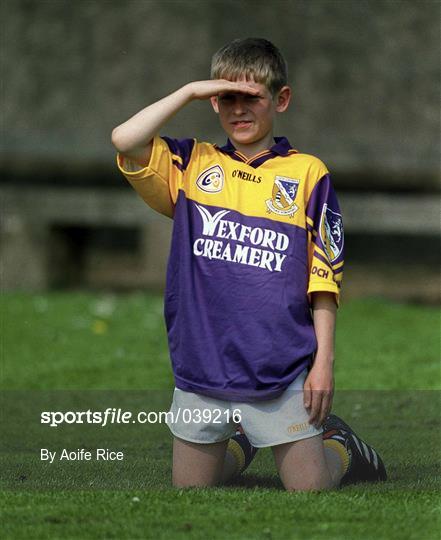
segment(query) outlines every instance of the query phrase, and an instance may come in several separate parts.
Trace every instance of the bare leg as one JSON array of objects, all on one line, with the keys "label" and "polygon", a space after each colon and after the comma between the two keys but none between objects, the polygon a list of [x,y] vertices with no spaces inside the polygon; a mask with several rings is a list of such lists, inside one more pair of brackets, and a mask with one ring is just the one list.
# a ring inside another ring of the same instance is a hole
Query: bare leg
[{"label": "bare leg", "polygon": [[277,468],[284,487],[288,490],[293,490],[304,491],[329,489],[336,486],[330,473],[326,459],[322,437],[321,434],[313,437],[290,443],[278,445],[273,447],[273,451]]},{"label": "bare leg", "polygon": [[226,449],[228,440],[217,443],[209,444],[198,444],[185,441],[176,437],[175,436],[173,446],[173,477],[172,482],[175,487],[204,487],[213,486],[219,483],[221,479]]},{"label": "bare leg", "polygon": [[[330,474],[333,486],[338,486],[346,470],[343,464],[342,456],[338,449],[331,447],[325,445],[324,449],[326,462],[329,473]],[[239,475],[238,470],[238,466],[240,467],[236,456],[230,451],[228,446],[225,456],[221,480],[222,483],[226,483],[237,477]]]}]

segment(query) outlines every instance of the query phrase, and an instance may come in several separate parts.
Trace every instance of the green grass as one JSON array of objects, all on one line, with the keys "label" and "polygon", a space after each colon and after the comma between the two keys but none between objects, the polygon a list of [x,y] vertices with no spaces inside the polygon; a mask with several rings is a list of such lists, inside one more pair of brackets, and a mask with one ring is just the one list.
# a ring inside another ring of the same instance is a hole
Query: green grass
[{"label": "green grass", "polygon": [[[384,491],[372,487],[362,490],[353,488],[338,492],[315,494],[296,494],[262,488],[249,490],[223,488],[186,492],[163,489],[145,491],[119,492],[42,493],[37,496],[23,493],[14,495],[13,504],[7,503],[3,530],[7,538],[17,538],[17,531],[21,529],[23,538],[114,538],[198,539],[217,538],[228,539],[343,539],[366,538],[389,539],[393,538],[414,539],[436,538],[436,515],[433,505],[433,494]],[[135,496],[140,502],[133,502]]]},{"label": "green grass", "polygon": [[[1,449],[3,490],[0,494],[2,538],[29,538],[282,539],[437,539],[440,522],[439,502],[440,312],[433,307],[389,303],[378,299],[343,302],[338,318],[335,409],[380,450],[388,468],[390,480],[383,484],[360,485],[325,493],[285,493],[281,488],[269,450],[261,451],[239,484],[208,490],[175,490],[170,487],[171,443],[167,428],[163,425],[131,426],[108,428],[65,426],[53,429],[38,425],[40,410],[51,410],[55,405],[76,410],[112,406],[133,410],[164,410],[170,401],[173,382],[168,359],[161,298],[138,294],[116,296],[78,293],[44,295],[4,294],[2,298],[2,434]],[[123,448],[128,458],[119,464],[67,463],[48,465],[40,461],[35,449],[42,447],[93,448],[97,446]]]}]

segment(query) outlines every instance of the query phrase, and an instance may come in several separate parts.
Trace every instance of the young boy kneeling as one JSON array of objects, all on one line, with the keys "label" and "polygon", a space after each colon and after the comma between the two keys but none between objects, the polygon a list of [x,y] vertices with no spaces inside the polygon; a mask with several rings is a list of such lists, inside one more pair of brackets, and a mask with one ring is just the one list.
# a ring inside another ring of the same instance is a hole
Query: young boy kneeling
[{"label": "young boy kneeling", "polygon": [[[291,97],[285,60],[275,46],[263,39],[236,40],[219,50],[213,57],[211,80],[192,82],[136,114],[113,131],[112,140],[118,152],[118,168],[150,207],[174,219],[165,298],[165,316],[176,387],[172,405],[173,420],[168,424],[174,436],[173,477],[174,486],[211,486],[220,482],[231,459],[241,461],[240,449],[250,443],[248,461],[253,457],[251,449],[271,446],[284,488],[292,490],[324,489],[358,480],[385,479],[384,467],[377,453],[358,438],[346,424],[330,413],[333,393],[334,329],[343,265],[343,230],[341,214],[326,166],[318,158],[296,151],[285,137],[273,137],[275,115],[287,111]],[[229,140],[223,147],[190,139],[178,140],[157,136],[160,129],[178,111],[194,99],[209,99]],[[234,437],[239,422],[244,433],[230,443],[229,463],[225,459],[229,439]]]}]

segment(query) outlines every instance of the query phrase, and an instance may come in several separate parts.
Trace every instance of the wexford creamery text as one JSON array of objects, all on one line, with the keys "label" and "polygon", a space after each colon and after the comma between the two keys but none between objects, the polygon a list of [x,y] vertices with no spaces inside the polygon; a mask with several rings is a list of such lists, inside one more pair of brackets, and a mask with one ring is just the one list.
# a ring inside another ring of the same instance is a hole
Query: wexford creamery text
[{"label": "wexford creamery text", "polygon": [[221,219],[228,214],[229,210],[221,210],[213,215],[203,206],[195,204],[201,216],[203,224],[202,235],[193,242],[193,252],[195,256],[221,260],[225,261],[253,266],[271,271],[282,272],[282,266],[287,256],[286,252],[289,246],[289,237],[283,233],[260,227],[251,227],[237,222]]}]

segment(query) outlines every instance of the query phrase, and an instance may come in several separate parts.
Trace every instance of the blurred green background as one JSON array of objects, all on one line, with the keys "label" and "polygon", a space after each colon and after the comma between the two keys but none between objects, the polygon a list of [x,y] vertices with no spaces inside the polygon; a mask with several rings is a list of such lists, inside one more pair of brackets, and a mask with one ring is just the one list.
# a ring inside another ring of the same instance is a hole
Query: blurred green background
[{"label": "blurred green background", "polygon": [[[110,142],[111,129],[148,104],[189,81],[208,77],[212,52],[236,37],[263,36],[279,46],[288,60],[294,97],[290,110],[281,118],[275,133],[286,135],[298,150],[317,155],[330,167],[342,206],[346,230],[346,275],[343,297],[372,296],[439,304],[439,156],[440,131],[439,112],[440,48],[439,2],[426,1],[291,1],[229,0],[135,1],[3,0],[1,7],[2,33],[2,145],[0,154],[1,186],[4,214],[0,228],[2,284],[4,289],[40,291],[51,289],[162,290],[172,222],[145,207],[115,168],[115,154]],[[171,121],[163,133],[175,137],[191,137],[221,143],[225,138],[207,102],[192,103]]]}]

